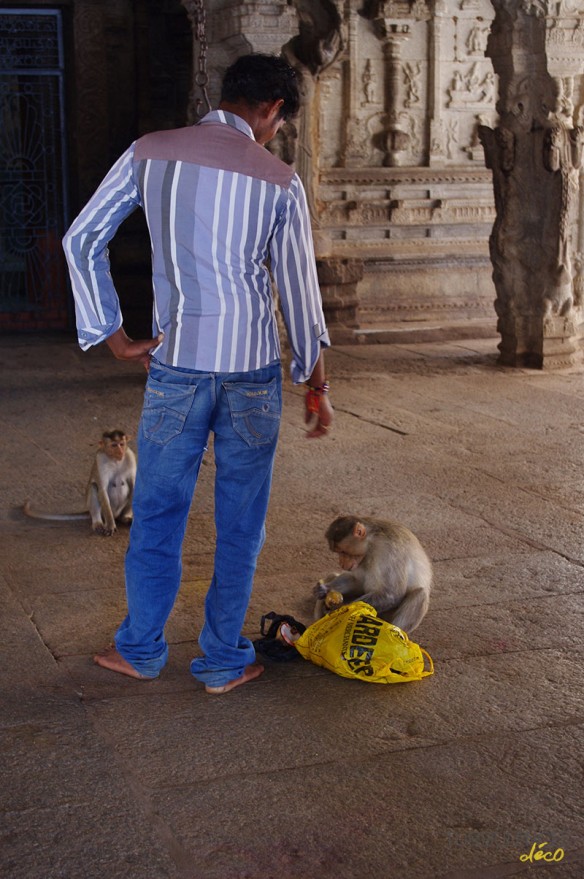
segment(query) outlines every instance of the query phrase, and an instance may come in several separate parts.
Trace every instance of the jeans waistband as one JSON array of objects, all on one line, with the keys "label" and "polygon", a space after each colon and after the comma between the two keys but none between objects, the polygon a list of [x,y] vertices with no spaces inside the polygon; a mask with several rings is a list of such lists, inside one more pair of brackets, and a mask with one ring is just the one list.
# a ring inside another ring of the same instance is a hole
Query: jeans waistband
[{"label": "jeans waistband", "polygon": [[163,363],[153,356],[151,359],[151,366],[173,373],[197,376],[198,377],[211,377],[215,373],[204,371],[173,366]]},{"label": "jeans waistband", "polygon": [[161,362],[154,357],[151,357],[151,369],[158,369],[168,373],[170,375],[174,375],[178,378],[182,376],[186,378],[191,377],[200,379],[203,378],[215,378],[236,380],[239,378],[253,380],[254,377],[258,377],[267,370],[274,372],[281,368],[281,364],[280,360],[275,360],[268,364],[255,370],[247,371],[225,372],[213,372],[191,369],[169,365]]}]

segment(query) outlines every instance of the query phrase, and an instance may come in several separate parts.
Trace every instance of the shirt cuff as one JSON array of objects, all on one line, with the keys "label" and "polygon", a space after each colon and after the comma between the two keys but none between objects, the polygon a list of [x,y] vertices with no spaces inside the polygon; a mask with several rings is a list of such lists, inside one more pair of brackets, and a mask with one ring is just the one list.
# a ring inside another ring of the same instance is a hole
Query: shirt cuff
[{"label": "shirt cuff", "polygon": [[78,340],[80,348],[84,351],[94,346],[103,342],[117,331],[123,324],[122,316],[119,312],[113,324],[107,327],[91,328],[78,328]]},{"label": "shirt cuff", "polygon": [[325,329],[321,336],[317,339],[320,344],[319,348],[315,353],[312,360],[307,363],[301,363],[293,356],[290,366],[290,372],[292,380],[294,384],[300,384],[306,382],[310,378],[318,360],[319,355],[322,348],[330,347],[330,341],[327,329]]}]

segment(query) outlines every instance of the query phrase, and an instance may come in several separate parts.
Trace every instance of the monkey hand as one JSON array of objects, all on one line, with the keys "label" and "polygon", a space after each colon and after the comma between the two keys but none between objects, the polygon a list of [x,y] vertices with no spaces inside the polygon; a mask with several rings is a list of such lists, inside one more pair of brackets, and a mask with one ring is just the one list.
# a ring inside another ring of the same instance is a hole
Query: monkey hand
[{"label": "monkey hand", "polygon": [[329,591],[329,583],[322,579],[313,587],[313,594],[315,599],[324,599]]},{"label": "monkey hand", "polygon": [[115,523],[110,527],[100,522],[92,524],[92,528],[93,532],[101,536],[108,537],[113,536],[117,529]]},{"label": "monkey hand", "polygon": [[156,337],[151,339],[139,340],[133,340],[128,337],[122,327],[121,327],[107,339],[106,343],[112,352],[115,358],[120,360],[141,362],[147,371],[149,369],[151,356],[151,351],[159,345],[165,335],[161,333]]}]

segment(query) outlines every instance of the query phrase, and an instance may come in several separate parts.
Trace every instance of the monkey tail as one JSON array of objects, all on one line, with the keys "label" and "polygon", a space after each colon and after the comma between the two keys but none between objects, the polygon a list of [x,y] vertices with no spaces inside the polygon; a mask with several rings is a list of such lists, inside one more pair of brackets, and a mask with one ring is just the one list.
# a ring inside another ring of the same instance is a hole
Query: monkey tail
[{"label": "monkey tail", "polygon": [[51,521],[73,521],[84,520],[89,517],[89,512],[86,510],[67,513],[52,513],[34,509],[31,505],[29,500],[27,499],[23,506],[23,512],[28,516],[35,519],[39,519]]}]

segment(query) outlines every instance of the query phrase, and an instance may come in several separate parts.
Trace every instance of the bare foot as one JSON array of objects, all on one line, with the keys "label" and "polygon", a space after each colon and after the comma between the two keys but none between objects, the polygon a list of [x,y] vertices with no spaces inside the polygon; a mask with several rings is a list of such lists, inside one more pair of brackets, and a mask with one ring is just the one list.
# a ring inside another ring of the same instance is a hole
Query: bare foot
[{"label": "bare foot", "polygon": [[153,680],[153,677],[144,675],[139,672],[128,662],[119,653],[113,645],[110,646],[94,656],[94,662],[100,666],[109,670],[123,674],[141,680]]},{"label": "bare foot", "polygon": [[241,676],[221,686],[214,687],[210,686],[205,686],[206,692],[210,694],[223,694],[260,676],[264,672],[264,667],[258,663],[254,663],[247,666]]}]

